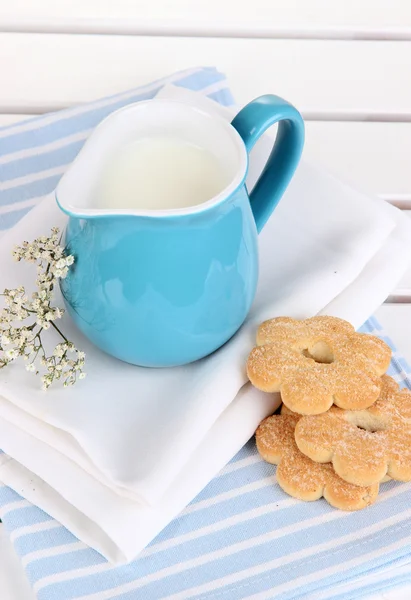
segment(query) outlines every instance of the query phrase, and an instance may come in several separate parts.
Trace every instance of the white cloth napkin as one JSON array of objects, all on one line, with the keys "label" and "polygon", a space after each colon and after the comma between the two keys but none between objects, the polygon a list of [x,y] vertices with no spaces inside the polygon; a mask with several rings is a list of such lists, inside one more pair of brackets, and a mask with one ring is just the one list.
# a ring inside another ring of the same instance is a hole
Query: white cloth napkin
[{"label": "white cloth napkin", "polygon": [[[0,480],[53,516],[82,540],[115,563],[129,561],[172,520],[248,440],[261,419],[275,409],[279,398],[258,392],[246,385],[245,359],[254,341],[256,324],[269,317],[283,314],[301,318],[321,312],[345,317],[359,327],[390,292],[407,267],[411,253],[411,224],[397,209],[360,194],[303,162],[274,214],[260,236],[261,265],[258,292],[247,322],[234,338],[214,355],[186,367],[159,370],[136,368],[104,355],[78,333],[67,316],[62,326],[70,339],[86,351],[88,378],[71,389],[52,388],[46,393],[39,390],[39,380],[18,364],[0,371],[0,445],[6,454],[0,456]],[[0,288],[25,285],[30,289],[34,274],[31,265],[16,265],[8,255],[13,245],[46,233],[54,225],[64,226],[65,220],[51,196],[26,216],[0,242],[1,263]],[[231,112],[204,98],[180,88],[166,87],[160,95],[201,103],[208,111],[218,111],[230,120]],[[264,138],[252,152],[248,184],[251,188],[272,145],[270,138]]]}]

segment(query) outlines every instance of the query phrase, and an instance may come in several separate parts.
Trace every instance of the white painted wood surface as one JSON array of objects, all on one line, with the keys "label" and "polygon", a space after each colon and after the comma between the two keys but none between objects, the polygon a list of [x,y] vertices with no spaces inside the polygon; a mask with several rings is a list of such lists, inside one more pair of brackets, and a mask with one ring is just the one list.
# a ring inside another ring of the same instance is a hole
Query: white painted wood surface
[{"label": "white painted wood surface", "polygon": [[[304,151],[304,158],[321,165],[344,181],[363,191],[394,201],[408,200],[411,208],[411,170],[410,166],[411,148],[411,123],[318,122],[309,120],[306,124],[306,141]],[[22,114],[0,114],[0,128],[36,115]]]},{"label": "white painted wood surface", "polygon": [[[303,113],[307,122],[305,158],[320,164],[355,187],[411,209],[411,0],[254,0],[248,3],[231,0],[150,0],[59,0],[15,0],[0,2],[0,127],[50,110],[54,110],[134,87],[175,70],[201,65],[213,65],[226,73],[238,103],[242,104],[261,93],[274,92],[294,102]],[[402,303],[382,305],[376,315],[411,363],[411,269],[391,297]],[[0,527],[0,600],[32,600],[32,595],[16,558]],[[411,596],[411,587],[374,596],[373,600],[408,600]]]},{"label": "white painted wood surface", "polygon": [[341,179],[361,190],[391,200],[405,198],[411,200],[411,123],[330,122],[306,121],[306,134],[305,157],[321,165]]},{"label": "white painted wood surface", "polygon": [[251,3],[245,2],[213,0],[157,0],[150,2],[135,0],[62,0],[58,2],[51,0],[15,0],[0,4],[0,25],[4,30],[35,31],[102,32],[114,33],[183,34],[214,36],[218,34],[249,37],[258,35],[295,37],[304,36],[333,38],[333,37],[386,39],[411,38],[411,6],[408,0],[276,0],[255,0]]},{"label": "white painted wood surface", "polygon": [[206,38],[106,36],[2,33],[0,37],[0,71],[2,75],[0,102],[0,112],[44,112],[83,102],[131,88],[174,71],[200,65],[215,65],[229,77],[235,96],[242,104],[257,95],[272,91],[296,104],[308,120],[400,120],[411,121],[411,42],[295,40]]}]

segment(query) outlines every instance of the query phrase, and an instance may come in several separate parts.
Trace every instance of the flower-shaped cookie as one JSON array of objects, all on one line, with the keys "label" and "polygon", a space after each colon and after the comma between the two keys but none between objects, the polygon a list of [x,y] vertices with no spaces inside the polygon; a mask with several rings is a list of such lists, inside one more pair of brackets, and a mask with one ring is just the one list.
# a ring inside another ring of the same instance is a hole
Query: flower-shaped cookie
[{"label": "flower-shaped cookie", "polygon": [[358,411],[345,411],[333,406],[327,413],[302,417],[295,428],[295,439],[299,449],[308,457],[320,463],[332,463],[336,473],[346,481],[356,485],[369,485],[381,482],[386,475],[399,481],[411,481],[411,392],[407,390],[400,390],[394,380],[388,376],[383,376],[381,394],[375,404],[367,409]]},{"label": "flower-shaped cookie", "polygon": [[286,317],[273,319],[264,323],[259,327],[257,335],[257,347],[252,350],[247,361],[247,371],[249,379],[255,387],[267,392],[280,392],[284,404],[294,412],[301,414],[319,414],[328,410],[333,403],[342,408],[353,410],[369,407],[377,400],[380,392],[380,377],[388,368],[391,357],[391,351],[387,344],[375,336],[357,333],[347,321],[333,317],[320,316],[300,321]]},{"label": "flower-shaped cookie", "polygon": [[291,414],[280,414],[266,418],[259,426],[256,433],[257,448],[263,459],[270,463],[278,465],[276,476],[278,484],[288,494],[296,498],[306,501],[313,501],[324,497],[328,503],[337,508],[348,511],[359,510],[374,503],[377,497],[379,488],[378,484],[371,486],[361,487],[350,484],[338,477],[330,464],[321,464],[313,461],[300,452],[295,442],[294,431],[300,416]]}]

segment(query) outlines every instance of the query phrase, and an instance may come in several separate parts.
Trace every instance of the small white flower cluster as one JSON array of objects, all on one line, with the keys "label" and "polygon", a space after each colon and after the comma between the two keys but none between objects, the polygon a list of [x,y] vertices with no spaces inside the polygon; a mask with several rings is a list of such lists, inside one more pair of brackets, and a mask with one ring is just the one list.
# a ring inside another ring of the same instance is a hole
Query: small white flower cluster
[{"label": "small white flower cluster", "polygon": [[39,264],[38,270],[39,276],[37,283],[40,286],[51,286],[55,278],[66,278],[69,268],[74,262],[74,257],[70,255],[66,257],[64,249],[60,244],[61,239],[59,228],[53,228],[50,237],[42,236],[36,239],[31,243],[24,241],[22,246],[18,246],[14,249],[13,254],[14,258],[18,261],[25,260],[23,261]]},{"label": "small white flower cluster", "polygon": [[[74,384],[79,379],[84,379],[86,375],[83,371],[85,360],[85,353],[77,350],[72,342],[68,341],[54,322],[63,316],[65,310],[51,306],[54,286],[57,279],[66,277],[70,266],[74,264],[74,257],[65,255],[64,248],[60,246],[59,228],[53,228],[50,237],[39,237],[32,243],[25,242],[14,250],[13,255],[17,261],[25,261],[38,264],[36,285],[38,289],[29,300],[23,286],[11,290],[5,289],[3,294],[5,306],[0,312],[0,369],[20,357],[27,361],[26,370],[39,374],[36,364],[38,357],[46,372],[42,377],[43,389],[47,389],[56,380],[62,380],[64,387]],[[52,355],[47,357],[42,342],[41,333],[52,326],[64,341],[56,346]],[[18,326],[17,322],[30,318],[34,319],[30,325]],[[71,354],[72,358],[67,357]]]},{"label": "small white flower cluster", "polygon": [[[56,380],[62,379],[64,388],[72,385],[76,382],[77,378],[82,379],[86,378],[86,373],[82,370],[85,363],[85,353],[77,350],[72,342],[64,342],[57,345],[54,350],[53,356],[48,358],[42,357],[41,364],[47,368],[47,372],[42,378],[43,388],[46,389]],[[77,355],[75,360],[68,358],[68,353],[73,353]]]}]

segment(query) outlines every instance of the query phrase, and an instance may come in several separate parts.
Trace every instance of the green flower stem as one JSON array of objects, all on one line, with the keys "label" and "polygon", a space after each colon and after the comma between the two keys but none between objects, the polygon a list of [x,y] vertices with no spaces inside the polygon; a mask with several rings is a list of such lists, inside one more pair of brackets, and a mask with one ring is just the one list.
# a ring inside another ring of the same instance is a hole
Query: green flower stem
[{"label": "green flower stem", "polygon": [[[59,228],[52,228],[50,237],[42,236],[30,243],[26,242],[14,248],[13,255],[17,263],[23,260],[32,263],[37,263],[37,275],[36,284],[39,292],[32,294],[32,300],[23,301],[26,296],[24,285],[12,290],[5,289],[0,295],[6,298],[6,306],[0,310],[0,336],[7,338],[6,350],[0,341],[0,368],[5,367],[19,357],[28,360],[27,371],[39,373],[35,363],[41,356],[41,363],[47,370],[41,377],[43,390],[47,390],[56,379],[64,379],[64,387],[74,384],[78,378],[83,379],[87,375],[83,372],[85,353],[80,351],[67,338],[53,320],[63,315],[63,311],[52,306],[53,292],[58,279],[66,277],[69,268],[74,262],[74,257],[66,254],[64,248],[60,246]],[[62,341],[54,348],[53,355],[47,357],[42,341],[43,332],[51,326],[56,330]],[[16,321],[24,321],[34,319],[30,325],[18,326]],[[67,351],[78,355],[71,359],[67,359]],[[62,347],[65,348],[61,357]]]},{"label": "green flower stem", "polygon": [[50,321],[51,326],[56,330],[65,341],[66,342],[68,343],[69,341],[66,337],[55,324],[53,321]]}]

